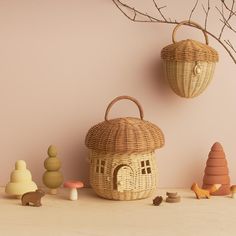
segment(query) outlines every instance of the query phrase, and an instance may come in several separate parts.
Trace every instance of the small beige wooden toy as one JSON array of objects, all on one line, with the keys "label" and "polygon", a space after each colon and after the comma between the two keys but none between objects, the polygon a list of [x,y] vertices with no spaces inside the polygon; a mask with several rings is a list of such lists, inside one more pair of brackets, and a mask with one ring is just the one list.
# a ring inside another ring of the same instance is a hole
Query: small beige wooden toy
[{"label": "small beige wooden toy", "polygon": [[37,189],[37,185],[32,181],[32,177],[30,171],[26,168],[26,164],[25,161],[21,160],[17,160],[15,164],[15,169],[11,174],[10,178],[10,182],[7,184],[5,188],[5,192],[10,195],[16,196],[17,198],[21,198],[21,196],[25,193],[30,191],[34,191]]},{"label": "small beige wooden toy", "polygon": [[51,145],[48,149],[48,155],[49,157],[45,160],[44,165],[44,166],[47,171],[44,173],[43,178],[43,183],[50,189],[50,193],[52,194],[56,194],[57,192],[57,188],[58,188],[62,185],[63,181],[63,176],[61,172],[59,170],[61,167],[61,163],[59,159],[57,157],[57,151],[55,146]]}]

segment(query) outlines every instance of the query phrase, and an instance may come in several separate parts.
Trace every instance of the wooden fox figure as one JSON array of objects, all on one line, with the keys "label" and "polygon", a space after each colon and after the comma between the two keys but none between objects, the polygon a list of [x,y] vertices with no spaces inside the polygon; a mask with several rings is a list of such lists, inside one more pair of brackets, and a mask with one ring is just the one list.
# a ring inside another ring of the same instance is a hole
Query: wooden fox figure
[{"label": "wooden fox figure", "polygon": [[191,189],[195,194],[197,199],[204,198],[205,198],[209,199],[210,197],[210,192],[211,190],[202,189],[196,184],[198,183],[193,183],[191,187]]}]

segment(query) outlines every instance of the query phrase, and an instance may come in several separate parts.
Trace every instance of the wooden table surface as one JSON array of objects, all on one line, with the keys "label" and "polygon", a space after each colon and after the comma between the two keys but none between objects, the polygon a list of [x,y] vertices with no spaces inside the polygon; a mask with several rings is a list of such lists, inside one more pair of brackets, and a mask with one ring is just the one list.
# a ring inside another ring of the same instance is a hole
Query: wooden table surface
[{"label": "wooden table surface", "polygon": [[79,201],[71,201],[67,200],[68,190],[61,189],[57,196],[47,195],[42,199],[43,207],[26,207],[22,206],[20,200],[6,197],[3,187],[0,190],[0,236],[36,235],[57,236],[71,236],[75,235],[94,236],[124,236],[128,235],[137,236],[163,236],[167,235],[180,236],[186,235],[209,236],[232,236],[236,235],[236,200],[229,197],[213,197],[207,201],[207,199],[197,200],[192,192],[188,190],[178,189],[159,189],[157,195],[165,196],[165,191],[177,191],[182,198],[180,203],[171,203],[163,202],[160,207],[152,205],[152,198],[134,201],[114,201],[102,199],[96,196],[91,189],[85,189],[79,190]]}]

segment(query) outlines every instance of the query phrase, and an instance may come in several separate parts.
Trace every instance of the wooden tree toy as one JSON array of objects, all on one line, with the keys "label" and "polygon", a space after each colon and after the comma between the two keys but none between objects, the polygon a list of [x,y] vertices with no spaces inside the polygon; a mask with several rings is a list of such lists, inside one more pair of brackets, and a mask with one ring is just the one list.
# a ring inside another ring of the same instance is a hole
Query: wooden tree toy
[{"label": "wooden tree toy", "polygon": [[59,170],[61,167],[61,163],[59,159],[57,157],[57,151],[55,146],[51,145],[48,149],[48,155],[49,157],[45,160],[44,165],[44,166],[47,171],[44,173],[43,178],[43,183],[50,189],[50,193],[52,194],[56,194],[57,192],[57,188],[58,188],[62,185],[63,181],[63,176],[61,172]]},{"label": "wooden tree toy", "polygon": [[213,195],[218,196],[229,195],[230,193],[230,182],[229,171],[227,166],[227,162],[223,148],[219,142],[216,142],[212,147],[210,152],[208,156],[208,159],[206,164],[205,173],[203,180],[203,189],[208,189],[212,187],[212,185],[219,185],[220,183],[221,187],[218,190],[210,194]]},{"label": "wooden tree toy", "polygon": [[11,174],[10,178],[10,182],[7,184],[5,188],[5,192],[10,195],[16,196],[17,198],[21,198],[21,196],[25,193],[30,191],[34,191],[37,189],[37,185],[32,181],[32,177],[30,171],[26,168],[26,164],[25,161],[21,160],[17,160],[15,164],[15,169]]}]

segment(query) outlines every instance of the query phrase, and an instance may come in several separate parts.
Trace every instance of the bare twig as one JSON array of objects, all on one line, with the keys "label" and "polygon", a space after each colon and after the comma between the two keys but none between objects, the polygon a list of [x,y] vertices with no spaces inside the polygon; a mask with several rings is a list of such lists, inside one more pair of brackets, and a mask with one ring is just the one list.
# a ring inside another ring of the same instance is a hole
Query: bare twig
[{"label": "bare twig", "polygon": [[[142,12],[138,10],[133,7],[131,7],[128,5],[124,3],[119,0],[112,0],[113,2],[116,6],[122,13],[123,14],[130,20],[136,22],[163,22],[162,20],[158,20],[157,18],[151,16],[147,16],[147,14]],[[135,16],[136,14],[135,18],[134,16],[132,17],[122,9],[125,8],[128,10],[132,11]],[[137,15],[144,17],[144,19],[142,20],[136,18]]]},{"label": "bare twig", "polygon": [[195,4],[190,13],[189,18],[189,22],[190,22],[193,14],[198,4],[198,0],[196,0]]},{"label": "bare twig", "polygon": [[[234,14],[234,8],[235,0],[232,0],[232,4],[230,9],[228,18],[226,19],[220,32],[219,36],[219,40],[221,39],[223,32],[229,21]],[[221,0],[222,4],[224,4],[225,7],[226,5],[224,0],[223,0]],[[222,15],[224,15],[223,9],[222,11]],[[227,9],[228,11],[228,6]]]},{"label": "bare twig", "polygon": [[224,15],[224,11],[222,10],[221,12],[220,10],[217,6],[215,7],[216,9],[220,14],[222,18],[222,19],[219,20],[224,24],[226,24],[227,27],[235,33],[236,33],[236,31],[230,24],[226,19]]},{"label": "bare twig", "polygon": [[225,2],[225,0],[221,0],[223,6],[230,12],[235,16],[236,16],[236,11],[233,11],[232,13],[231,8],[229,8]]},{"label": "bare twig", "polygon": [[210,9],[210,0],[208,0],[207,8],[206,10],[204,6],[202,3],[202,7],[205,13],[205,21],[204,28],[206,31],[207,27],[207,23]]},{"label": "bare twig", "polygon": [[220,19],[220,21],[224,23],[227,22],[227,21],[224,15],[223,10],[224,9],[220,10],[217,6],[215,7],[216,9],[219,13],[223,19],[224,20]]},{"label": "bare twig", "polygon": [[[223,8],[224,8],[229,12],[229,16],[226,18],[225,16],[221,18],[223,18],[223,22],[224,24],[221,30],[221,32],[220,37],[213,34],[213,33],[206,29],[207,27],[207,23],[209,15],[210,7],[210,0],[208,0],[208,5],[207,10],[204,6],[204,11],[206,15],[205,18],[205,29],[203,29],[195,25],[185,23],[189,26],[198,29],[204,30],[204,32],[216,40],[224,48],[235,64],[236,64],[236,56],[234,53],[236,54],[236,50],[232,44],[229,40],[222,40],[221,37],[223,33],[225,27],[231,28],[232,32],[236,32],[235,31],[229,23],[229,21],[235,14],[234,12],[235,0],[232,0],[233,2],[230,8],[225,4],[224,0],[220,0],[222,1]],[[159,19],[155,17],[141,11],[122,2],[122,0],[112,0],[115,5],[122,13],[125,16],[130,20],[134,22],[158,23],[172,24],[175,25],[180,23],[179,21],[175,20],[173,20],[169,17],[163,16],[165,15],[161,12],[163,14],[162,19]],[[197,6],[198,1],[197,0],[190,14],[190,19]],[[157,3],[153,0],[156,8],[160,10],[164,7],[158,7]],[[224,10],[220,11],[222,15],[220,16],[224,15]],[[130,14],[126,11],[130,11],[133,15],[131,17]]]},{"label": "bare twig", "polygon": [[135,10],[134,12],[133,21],[137,20],[136,19],[137,14]]},{"label": "bare twig", "polygon": [[232,31],[235,33],[236,33],[236,30],[234,28],[233,29],[231,25],[227,23],[227,27]]},{"label": "bare twig", "polygon": [[155,0],[153,0],[153,1],[155,8],[156,8],[163,19],[164,21],[168,21],[167,20],[163,14],[161,10],[164,8],[166,8],[166,6],[158,7],[158,6]]},{"label": "bare twig", "polygon": [[223,40],[225,41],[228,46],[229,44],[229,46],[236,54],[236,49],[235,49],[230,41],[231,40]]}]

